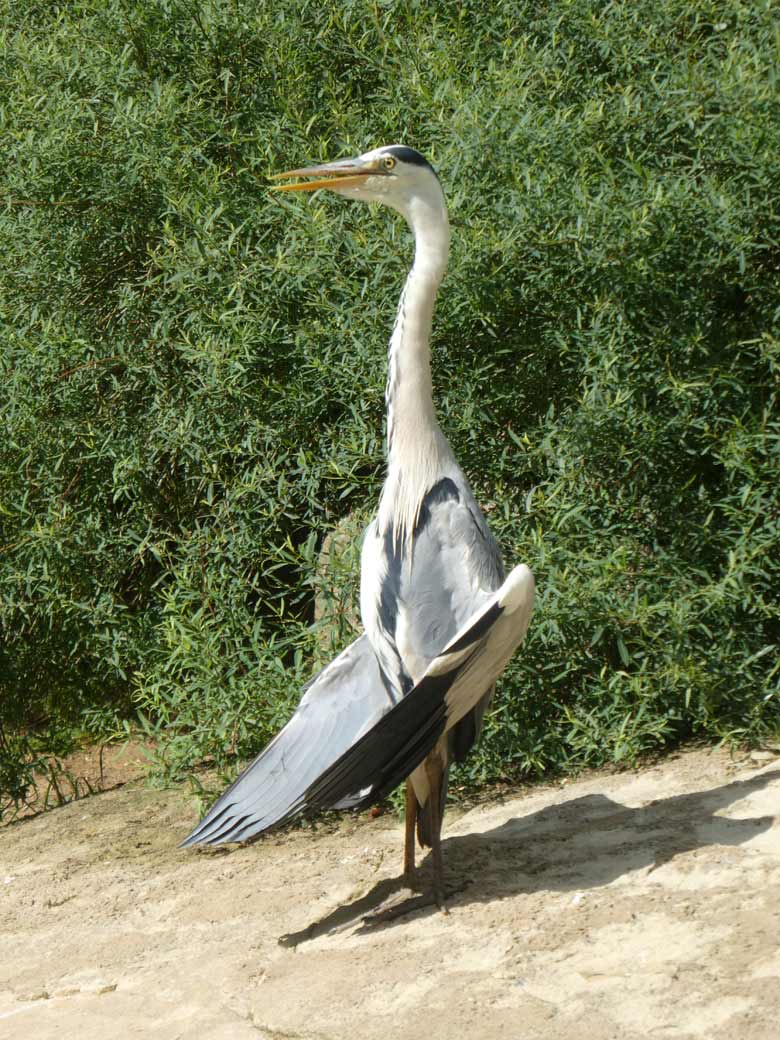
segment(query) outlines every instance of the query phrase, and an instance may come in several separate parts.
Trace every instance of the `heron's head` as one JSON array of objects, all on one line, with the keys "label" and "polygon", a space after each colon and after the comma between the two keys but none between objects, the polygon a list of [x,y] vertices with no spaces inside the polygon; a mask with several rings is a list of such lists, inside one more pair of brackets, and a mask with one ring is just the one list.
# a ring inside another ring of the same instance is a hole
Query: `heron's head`
[{"label": "heron's head", "polygon": [[446,210],[443,193],[436,173],[424,157],[414,149],[401,145],[391,145],[378,148],[354,158],[315,166],[299,168],[275,175],[275,178],[306,178],[299,182],[274,186],[277,191],[313,191],[324,188],[349,198],[388,205],[400,212],[413,224],[416,209],[439,210],[446,220]]}]

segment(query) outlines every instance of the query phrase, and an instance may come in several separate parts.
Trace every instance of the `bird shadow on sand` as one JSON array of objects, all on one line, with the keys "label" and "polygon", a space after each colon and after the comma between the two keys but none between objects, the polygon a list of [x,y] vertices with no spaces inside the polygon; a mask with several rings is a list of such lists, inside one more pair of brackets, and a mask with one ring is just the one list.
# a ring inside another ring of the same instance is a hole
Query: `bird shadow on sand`
[{"label": "bird shadow on sand", "polygon": [[[602,794],[590,794],[560,802],[523,817],[511,818],[492,830],[447,838],[442,844],[446,878],[456,885],[456,893],[448,902],[451,908],[495,901],[525,892],[585,890],[606,885],[623,875],[646,867],[654,871],[682,853],[709,846],[738,846],[770,828],[776,819],[774,815],[732,820],[715,814],[780,778],[780,768],[743,780],[737,780],[711,789],[659,799],[638,808],[627,807]],[[416,911],[420,895],[409,892],[408,909],[396,899],[394,918],[386,923],[363,921],[405,890],[401,874],[381,880],[360,898],[340,906],[299,931],[280,937],[279,944],[290,947],[343,929],[359,919],[363,922],[358,931],[371,931],[403,922],[404,916]],[[430,854],[419,868],[421,887],[430,882]],[[431,904],[422,913],[439,912]]]}]

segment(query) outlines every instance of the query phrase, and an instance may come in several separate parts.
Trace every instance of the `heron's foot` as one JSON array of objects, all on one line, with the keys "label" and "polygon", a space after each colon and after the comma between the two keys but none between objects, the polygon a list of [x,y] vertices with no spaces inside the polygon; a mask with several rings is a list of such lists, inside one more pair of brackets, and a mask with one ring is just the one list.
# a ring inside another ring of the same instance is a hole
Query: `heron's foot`
[{"label": "heron's foot", "polygon": [[393,900],[386,903],[375,911],[363,917],[362,921],[363,927],[370,927],[385,924],[411,914],[428,907],[438,905],[432,890],[411,896],[405,893]]},{"label": "heron's foot", "polygon": [[431,893],[432,901],[436,904],[443,915],[449,915],[449,910],[447,903],[450,899],[466,889],[472,884],[472,879],[467,878],[445,886],[435,886]]},{"label": "heron's foot", "polygon": [[[386,924],[400,918],[430,907],[438,907],[442,914],[448,916],[449,912],[447,901],[453,896],[467,888],[471,883],[470,879],[447,887],[444,891],[437,893],[433,888],[427,889],[412,896],[402,893],[385,903],[376,910],[362,918],[363,927],[369,927]],[[416,884],[409,887],[416,888]]]}]

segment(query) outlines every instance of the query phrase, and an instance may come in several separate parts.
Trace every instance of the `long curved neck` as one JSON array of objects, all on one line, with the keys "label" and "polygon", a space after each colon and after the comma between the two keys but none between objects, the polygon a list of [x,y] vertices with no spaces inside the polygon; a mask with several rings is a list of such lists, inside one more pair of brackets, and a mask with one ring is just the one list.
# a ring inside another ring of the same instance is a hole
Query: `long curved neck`
[{"label": "long curved neck", "polygon": [[442,465],[452,454],[438,426],[433,401],[430,356],[430,339],[433,310],[438,288],[446,269],[449,251],[449,226],[443,198],[434,200],[414,200],[405,214],[415,238],[415,258],[400,298],[397,317],[389,345],[386,397],[387,414],[388,473],[380,509],[380,520],[391,521],[396,532],[406,535],[413,530],[424,494],[439,478]]}]

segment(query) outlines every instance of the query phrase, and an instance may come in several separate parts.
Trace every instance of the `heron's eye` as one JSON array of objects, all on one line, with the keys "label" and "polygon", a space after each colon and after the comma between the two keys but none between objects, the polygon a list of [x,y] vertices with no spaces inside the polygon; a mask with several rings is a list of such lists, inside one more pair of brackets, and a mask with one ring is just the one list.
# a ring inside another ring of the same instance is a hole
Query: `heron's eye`
[{"label": "heron's eye", "polygon": [[383,157],[382,162],[383,168],[388,171],[392,170],[396,165],[396,159],[392,156],[388,155],[388,156]]}]

